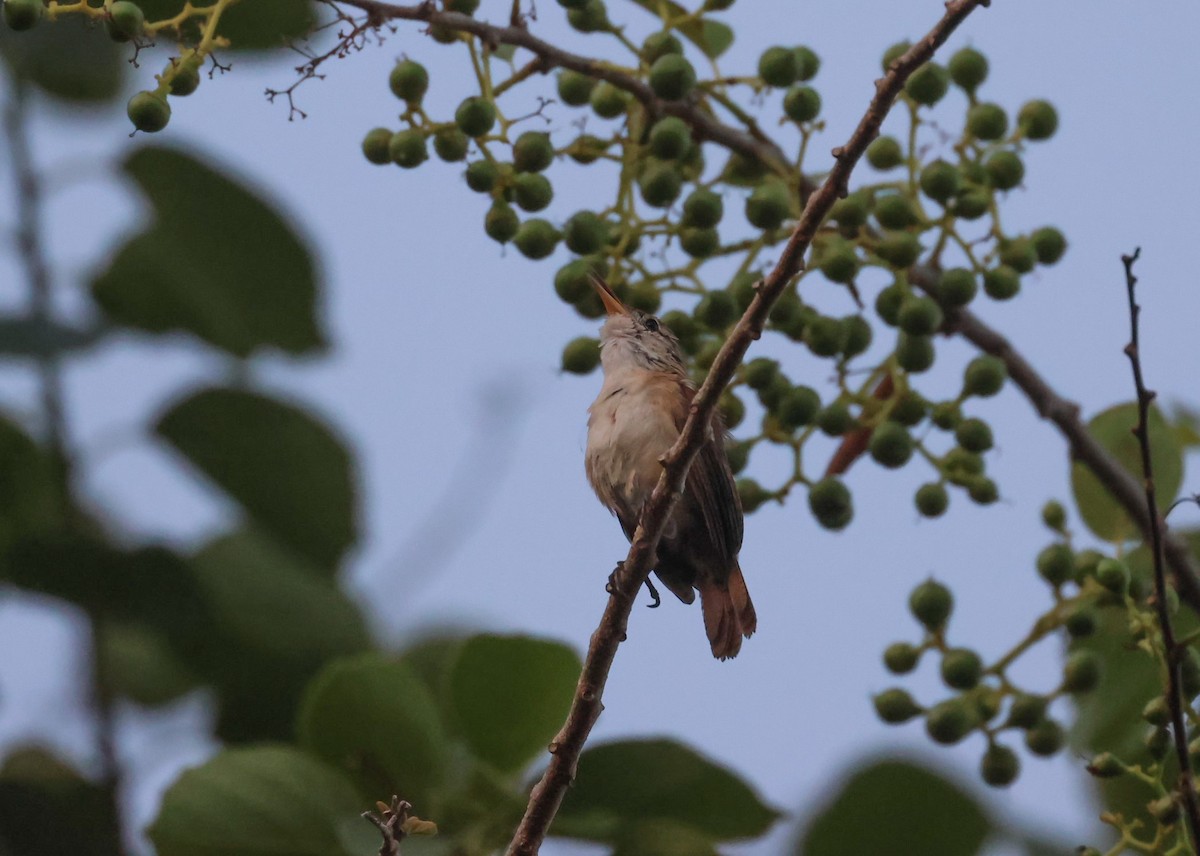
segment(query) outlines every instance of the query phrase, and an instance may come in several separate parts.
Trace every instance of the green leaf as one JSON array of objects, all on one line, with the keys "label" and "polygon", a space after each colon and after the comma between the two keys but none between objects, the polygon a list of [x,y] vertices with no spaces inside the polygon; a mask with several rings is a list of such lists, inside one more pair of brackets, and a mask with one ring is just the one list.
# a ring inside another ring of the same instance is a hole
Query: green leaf
[{"label": "green leaf", "polygon": [[581,756],[576,781],[566,797],[551,832],[556,835],[607,842],[620,841],[629,825],[640,821],[680,825],[713,841],[752,838],[764,834],[780,815],[776,810],[764,804],[754,790],[735,774],[680,743],[664,739],[613,742],[587,749]]},{"label": "green leaf", "polygon": [[108,38],[102,31],[90,26],[78,15],[66,15],[53,23],[43,21],[29,32],[16,33],[0,25],[0,55],[15,73],[32,82],[49,95],[71,102],[102,102],[116,98],[122,90],[127,56],[132,54],[132,48],[123,48]]},{"label": "green leaf", "polygon": [[430,805],[432,791],[443,779],[448,759],[446,741],[435,702],[424,682],[408,664],[374,652],[330,662],[310,683],[301,706],[297,731],[302,745],[332,763],[345,766],[357,775],[367,793],[400,794],[416,806]]},{"label": "green leaf", "polygon": [[464,643],[451,677],[451,693],[457,724],[475,755],[504,771],[517,771],[544,751],[565,720],[582,665],[576,653],[568,647],[559,643],[518,636],[478,635]]},{"label": "green leaf", "polygon": [[0,578],[11,578],[9,554],[15,544],[22,539],[55,530],[62,525],[61,498],[56,486],[55,466],[51,457],[15,423],[0,413]]},{"label": "green leaf", "polygon": [[[316,21],[313,4],[307,0],[252,0],[233,5],[223,14],[217,30],[218,35],[228,38],[231,43],[227,50],[264,50],[286,48],[288,40],[302,37],[311,31]],[[148,21],[162,20],[174,16],[184,7],[184,0],[136,0],[142,8]],[[198,34],[197,18],[184,27],[185,33]],[[192,5],[196,7],[210,7],[216,0],[193,0]]]},{"label": "green leaf", "polygon": [[268,533],[328,571],[335,569],[342,555],[357,539],[357,501],[351,456],[329,427],[297,407],[251,392],[233,389],[209,388],[195,393],[170,408],[157,423],[155,431],[174,446],[186,459],[241,505]]},{"label": "green leaf", "polygon": [[113,817],[103,788],[84,779],[81,774],[46,748],[35,746],[26,746],[13,749],[0,770],[0,840],[5,856],[119,856],[117,819]]},{"label": "green leaf", "polygon": [[[1140,538],[1140,530],[1093,473],[1080,462],[1072,463],[1071,481],[1075,502],[1086,525],[1098,537],[1109,542],[1121,542]],[[1132,430],[1137,421],[1137,406],[1133,402],[1112,407],[1095,416],[1088,424],[1088,430],[1140,483],[1142,479],[1140,451]],[[1175,433],[1157,408],[1151,408],[1148,423],[1157,498],[1160,509],[1165,509],[1177,494],[1182,482],[1183,470],[1182,449]]]},{"label": "green leaf", "polygon": [[157,707],[173,701],[197,686],[196,677],[183,666],[162,634],[136,623],[111,621],[104,623],[101,635],[101,655],[107,682],[113,693],[149,707]]},{"label": "green leaf", "polygon": [[1184,450],[1200,447],[1200,410],[1188,406],[1181,403],[1177,403],[1172,407],[1171,422],[1175,431],[1177,441]]},{"label": "green leaf", "polygon": [[[690,18],[678,28],[678,31],[694,44],[711,59],[716,59],[727,50],[734,40],[734,31],[728,26],[718,21],[705,18]],[[688,11],[678,4],[669,0],[632,0],[637,4],[656,17],[660,16],[664,8],[674,19],[689,15]]]},{"label": "green leaf", "polygon": [[975,856],[992,829],[992,824],[978,803],[957,785],[926,768],[907,761],[885,760],[854,771],[826,808],[812,820],[802,834],[795,852],[799,856],[859,856],[872,853],[937,854],[941,856]]},{"label": "green leaf", "polygon": [[351,782],[338,771],[296,749],[279,745],[225,750],[200,767],[185,771],[164,795],[160,813],[147,832],[159,856],[281,856],[361,856],[378,848],[378,836],[358,814],[366,808]]},{"label": "green leaf", "polygon": [[25,315],[0,315],[0,357],[23,359],[32,359],[61,355],[90,348],[100,342],[111,329],[103,326],[79,328],[62,324],[52,320],[36,318]]},{"label": "green leaf", "polygon": [[621,832],[621,836],[613,850],[613,856],[719,856],[711,839],[689,827],[658,819],[633,823]]},{"label": "green leaf", "polygon": [[183,151],[149,146],[132,153],[123,168],[139,185],[154,208],[154,220],[149,229],[124,243],[111,263],[92,283],[93,296],[113,321],[153,333],[183,330],[242,358],[269,346],[297,355],[324,347],[324,338],[316,314],[318,283],[309,249],[283,217],[250,189]]},{"label": "green leaf", "polygon": [[229,740],[291,737],[299,701],[307,683],[326,661],[367,649],[370,641],[360,612],[333,583],[266,538],[251,532],[242,532],[213,541],[192,559],[192,566],[215,618],[211,638],[185,661],[200,674],[217,685],[221,707],[220,735]]}]

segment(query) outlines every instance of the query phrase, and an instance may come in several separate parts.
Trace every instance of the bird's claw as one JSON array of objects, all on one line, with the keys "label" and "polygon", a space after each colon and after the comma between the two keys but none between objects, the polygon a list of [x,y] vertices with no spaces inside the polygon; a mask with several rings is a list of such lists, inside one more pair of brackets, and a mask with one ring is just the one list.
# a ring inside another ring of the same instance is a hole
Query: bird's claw
[{"label": "bird's claw", "polygon": [[648,577],[645,581],[645,585],[653,601],[653,602],[647,605],[648,608],[658,608],[661,604],[661,598],[656,588]]},{"label": "bird's claw", "polygon": [[615,594],[618,588],[618,576],[624,569],[624,560],[618,562],[615,568],[610,574],[607,581],[605,589],[606,593],[610,595]]}]

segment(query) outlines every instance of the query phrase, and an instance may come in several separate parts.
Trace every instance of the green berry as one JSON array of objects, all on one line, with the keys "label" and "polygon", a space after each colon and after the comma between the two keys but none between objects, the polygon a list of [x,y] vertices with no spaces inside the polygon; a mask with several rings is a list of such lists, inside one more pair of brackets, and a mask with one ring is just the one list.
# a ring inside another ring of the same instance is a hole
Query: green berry
[{"label": "green berry", "polygon": [[521,134],[514,142],[512,152],[514,168],[519,172],[529,172],[538,173],[543,171],[553,163],[554,148],[547,133],[535,131],[528,131]]},{"label": "green berry", "polygon": [[1021,274],[1032,271],[1037,262],[1037,255],[1031,240],[1025,237],[1020,237],[1002,242],[999,248],[999,259],[1002,265],[1006,265]]},{"label": "green berry", "polygon": [[810,509],[820,525],[828,529],[837,530],[845,528],[850,522],[853,516],[852,498],[850,492],[840,480],[835,477],[827,477],[810,488],[808,500]]},{"label": "green berry", "polygon": [[469,140],[457,127],[439,129],[433,136],[433,149],[440,159],[446,162],[456,162],[464,160],[468,152]]},{"label": "green berry", "polygon": [[563,239],[568,249],[580,255],[586,255],[598,252],[604,247],[608,234],[608,226],[602,218],[590,211],[584,210],[578,212],[568,219],[563,227]]},{"label": "green berry", "polygon": [[177,97],[184,97],[193,93],[198,89],[201,79],[197,63],[190,61],[185,63],[175,60],[171,60],[174,67],[174,74],[169,83],[169,95]]},{"label": "green berry", "polygon": [[778,361],[760,356],[743,365],[742,376],[746,383],[751,389],[758,390],[766,389],[779,376],[780,368]]},{"label": "green berry", "polygon": [[664,160],[674,160],[683,157],[688,151],[692,143],[691,130],[685,121],[675,116],[668,116],[655,123],[650,132],[649,139],[649,149],[654,156]]},{"label": "green berry", "polygon": [[986,141],[1001,140],[1008,132],[1008,117],[1003,108],[996,104],[988,102],[982,102],[972,106],[967,113],[966,125],[968,132],[978,139]]},{"label": "green berry", "polygon": [[894,283],[881,290],[877,296],[874,306],[876,312],[885,323],[894,326],[898,323],[899,309],[906,296],[906,290],[898,284]]},{"label": "green berry", "polygon": [[1009,785],[1019,776],[1020,762],[1017,755],[1009,748],[999,744],[991,743],[986,751],[981,761],[980,774],[986,783],[994,787],[1004,787]]},{"label": "green berry", "polygon": [[753,443],[747,442],[741,442],[733,441],[726,444],[726,454],[731,470],[735,475],[743,471],[747,464]]},{"label": "green berry", "polygon": [[1014,695],[1011,705],[1007,722],[1011,726],[1023,729],[1033,728],[1044,720],[1046,711],[1047,703],[1045,698],[1022,693]]},{"label": "green berry", "polygon": [[902,301],[897,318],[898,328],[911,335],[929,335],[937,331],[942,325],[944,318],[942,311],[936,302],[930,298],[922,296],[909,296]]},{"label": "green berry", "polygon": [[1171,720],[1171,710],[1165,698],[1161,695],[1153,698],[1144,706],[1141,714],[1143,719],[1152,725],[1159,726],[1165,726],[1169,724]]},{"label": "green berry", "polygon": [[792,120],[798,123],[810,122],[818,116],[822,107],[821,98],[818,92],[809,86],[798,85],[790,88],[784,96],[783,105],[785,114]]},{"label": "green berry", "polygon": [[840,318],[840,323],[843,330],[843,344],[840,352],[844,357],[849,358],[856,356],[866,351],[870,345],[873,337],[873,332],[869,323],[861,315],[853,315]]},{"label": "green berry", "polygon": [[395,96],[411,104],[416,104],[420,103],[428,88],[429,78],[427,70],[420,64],[414,61],[406,59],[399,62],[392,70],[389,76],[389,87]]},{"label": "green berry", "polygon": [[926,715],[926,730],[931,739],[940,744],[951,745],[959,742],[969,734],[976,724],[976,717],[962,699],[950,699],[934,706]]},{"label": "green berry", "polygon": [[460,104],[455,113],[455,121],[459,128],[469,137],[476,138],[483,136],[490,132],[495,125],[496,117],[496,109],[493,102],[481,96],[473,96],[466,99]]},{"label": "green berry", "polygon": [[1065,237],[1061,231],[1053,227],[1043,227],[1034,231],[1030,237],[1037,259],[1041,264],[1052,265],[1059,261],[1065,252],[1067,245]]},{"label": "green berry", "polygon": [[746,411],[745,404],[738,396],[727,389],[721,397],[718,407],[722,422],[726,428],[731,430],[737,428],[745,418]]},{"label": "green berry", "polygon": [[902,467],[912,456],[914,449],[914,441],[904,426],[894,422],[888,421],[881,424],[873,431],[868,445],[868,449],[873,459],[882,466],[891,469]]},{"label": "green berry", "polygon": [[687,96],[696,84],[696,73],[690,62],[679,54],[666,54],[655,61],[650,68],[648,83],[658,97],[670,101],[679,100]]},{"label": "green berry", "polygon": [[551,184],[545,176],[537,173],[520,173],[513,179],[513,197],[519,207],[528,212],[536,212],[545,209],[553,199],[553,189]]},{"label": "green berry", "polygon": [[1037,141],[1048,139],[1057,131],[1058,121],[1057,111],[1049,102],[1042,100],[1033,100],[1023,105],[1018,114],[1018,126],[1026,139]]},{"label": "green berry", "polygon": [[641,51],[642,58],[647,64],[651,65],[661,57],[670,54],[680,55],[684,52],[682,44],[674,34],[668,31],[662,31],[650,35],[643,43]]},{"label": "green berry", "polygon": [[952,55],[948,63],[948,70],[951,78],[955,84],[968,92],[972,92],[985,81],[988,73],[988,61],[982,53],[970,47],[961,49]]},{"label": "green berry", "polygon": [[919,104],[929,106],[936,104],[947,92],[950,79],[949,74],[945,68],[937,63],[927,62],[911,74],[905,84],[905,91],[909,97]]},{"label": "green berry", "polygon": [[701,323],[715,332],[721,332],[738,317],[737,308],[732,296],[728,292],[722,291],[710,291],[698,303],[693,316]]},{"label": "green berry", "polygon": [[493,162],[485,160],[480,160],[469,164],[464,174],[468,187],[472,190],[479,193],[490,193],[499,179],[499,170]]},{"label": "green berry", "polygon": [[931,422],[937,427],[943,430],[953,430],[961,420],[961,415],[956,402],[940,402],[931,409],[930,416]]},{"label": "green berry", "polygon": [[1103,558],[1097,565],[1095,571],[1096,578],[1102,587],[1115,594],[1123,596],[1128,590],[1131,576],[1128,566],[1121,560],[1110,558]]},{"label": "green berry", "polygon": [[372,128],[364,137],[361,146],[364,155],[369,162],[378,165],[387,164],[391,162],[389,147],[393,131],[382,127]]},{"label": "green berry", "polygon": [[650,162],[641,172],[638,183],[641,196],[644,202],[653,207],[667,208],[677,199],[682,189],[682,177],[679,172],[673,165],[663,162]]},{"label": "green berry", "polygon": [[977,454],[956,447],[948,451],[943,460],[943,466],[946,472],[959,477],[959,481],[963,481],[962,476],[980,475],[984,470],[984,463],[982,458]]},{"label": "green berry", "polygon": [[783,397],[793,387],[784,376],[779,375],[766,387],[757,391],[759,400],[768,411],[774,411],[779,405]]},{"label": "green berry", "polygon": [[911,697],[908,692],[900,688],[891,688],[873,697],[873,702],[877,714],[883,722],[890,724],[901,724],[921,714],[922,710]]},{"label": "green berry", "polygon": [[890,232],[885,234],[873,248],[876,255],[891,266],[898,269],[906,269],[913,265],[920,256],[923,248],[917,236],[910,232]]},{"label": "green berry", "polygon": [[921,649],[906,642],[897,642],[888,646],[885,650],[883,656],[885,667],[894,674],[905,674],[911,672],[918,664],[921,654]]},{"label": "green berry", "polygon": [[575,374],[584,375],[590,373],[600,364],[600,342],[593,338],[581,336],[568,343],[563,350],[561,367],[563,371]]},{"label": "green berry", "polygon": [[1061,532],[1065,529],[1066,521],[1066,509],[1062,504],[1056,500],[1049,500],[1044,505],[1041,512],[1042,520],[1047,527],[1057,532]]},{"label": "green berry", "polygon": [[791,86],[798,79],[800,70],[795,50],[779,46],[767,48],[759,58],[758,67],[758,76],[769,86],[780,88]]},{"label": "green berry", "polygon": [[759,508],[764,503],[771,498],[771,494],[754,480],[749,478],[742,478],[737,480],[736,486],[741,504],[744,512],[751,513]]},{"label": "green berry", "polygon": [[25,31],[30,29],[39,22],[44,11],[44,5],[42,0],[6,0],[3,4],[3,15],[6,25],[14,31]]},{"label": "green berry", "polygon": [[570,26],[580,32],[585,33],[601,32],[611,28],[607,14],[607,10],[603,0],[586,0],[582,4],[568,10],[567,16]]},{"label": "green berry", "polygon": [[1064,544],[1053,544],[1043,549],[1037,556],[1036,563],[1037,571],[1042,578],[1052,585],[1059,586],[1071,579],[1074,571],[1074,556],[1070,548]]},{"label": "green berry", "polygon": [[685,227],[679,234],[680,246],[689,257],[700,259],[709,257],[720,248],[720,237],[718,231],[714,228],[695,228]]},{"label": "green berry", "polygon": [[106,22],[106,27],[110,37],[119,42],[125,42],[138,37],[142,34],[145,22],[143,10],[135,3],[128,0],[117,0],[109,7],[109,16]]},{"label": "green berry", "polygon": [[995,268],[985,271],[983,275],[984,291],[992,298],[996,300],[1008,300],[1016,296],[1020,289],[1020,274],[1010,266],[1003,264]]},{"label": "green berry", "polygon": [[508,205],[502,202],[497,202],[490,208],[485,217],[485,231],[488,236],[500,243],[506,243],[514,238],[518,231],[520,226],[519,218],[513,209]]},{"label": "green berry", "polygon": [[834,402],[824,408],[817,414],[816,423],[819,429],[828,436],[835,437],[844,435],[855,426],[855,421],[847,406],[840,402]]},{"label": "green berry", "polygon": [[831,209],[829,216],[844,228],[856,228],[865,224],[869,213],[869,196],[862,191],[850,194],[844,198],[837,201]]},{"label": "green berry", "polygon": [[911,42],[907,40],[895,43],[887,48],[882,55],[881,64],[881,68],[885,73],[889,71],[892,64],[904,54],[912,47]]},{"label": "green berry", "polygon": [[874,215],[879,225],[886,229],[903,229],[919,222],[919,218],[911,203],[905,196],[898,194],[889,194],[876,198]]},{"label": "green berry", "polygon": [[1044,757],[1054,755],[1065,745],[1066,735],[1061,725],[1053,719],[1044,718],[1028,729],[1025,738],[1026,746],[1033,754]]},{"label": "green berry", "polygon": [[929,482],[921,486],[917,491],[914,498],[918,512],[924,517],[933,518],[941,516],[948,509],[949,499],[948,492],[942,484],[935,482]]},{"label": "green berry", "polygon": [[1092,775],[1098,778],[1114,778],[1121,775],[1125,772],[1125,765],[1110,752],[1103,752],[1094,756],[1087,766],[1087,771]]},{"label": "green berry", "polygon": [[976,503],[980,505],[987,505],[995,503],[999,498],[998,488],[993,480],[981,476],[970,479],[967,484],[968,496]]},{"label": "green berry", "polygon": [[824,276],[832,282],[841,283],[848,283],[853,281],[859,269],[859,260],[854,245],[848,242],[838,242],[832,249],[822,253],[817,266]]},{"label": "green berry", "polygon": [[519,252],[523,255],[533,260],[538,260],[549,256],[554,250],[560,238],[558,230],[549,222],[540,218],[533,218],[521,224],[513,240]]},{"label": "green berry", "polygon": [[913,589],[909,599],[909,608],[914,617],[929,631],[936,632],[944,627],[953,609],[953,596],[948,588],[930,578]]},{"label": "green berry", "polygon": [[1004,364],[999,358],[989,355],[984,355],[975,358],[968,364],[964,372],[963,392],[970,396],[989,397],[998,393],[1007,378],[1007,370]]},{"label": "green berry", "polygon": [[964,192],[959,195],[952,206],[953,212],[957,217],[967,220],[975,220],[989,212],[991,204],[991,196],[985,191],[981,189],[972,189]]},{"label": "green berry", "polygon": [[899,142],[892,136],[880,136],[869,144],[866,150],[866,158],[870,166],[877,170],[886,171],[897,167],[904,162],[903,151]]},{"label": "green berry", "polygon": [[985,166],[991,184],[998,189],[1007,190],[1017,187],[1021,182],[1024,176],[1024,166],[1020,158],[1016,153],[1006,150],[995,152],[986,159]]},{"label": "green berry", "polygon": [[786,185],[777,181],[768,181],[756,188],[747,200],[745,210],[747,220],[754,226],[763,230],[777,229],[790,214],[791,195]]},{"label": "green berry", "polygon": [[568,69],[565,69],[559,73],[557,80],[557,91],[560,99],[569,106],[581,106],[588,104],[592,91],[596,84],[595,79],[585,74]]},{"label": "green berry", "polygon": [[919,373],[927,370],[932,366],[935,358],[935,350],[932,337],[923,335],[913,335],[901,332],[898,337],[895,352],[897,363],[909,373]]},{"label": "green berry", "polygon": [[[554,282],[556,294],[565,302],[569,304],[575,304],[593,291],[588,277],[594,266],[593,260],[584,258],[574,260],[565,265],[556,272]],[[515,234],[515,226],[512,233]]]},{"label": "green berry", "polygon": [[132,96],[127,105],[127,113],[128,117],[136,129],[148,133],[152,133],[162,130],[168,123],[172,112],[166,99],[150,91],[141,91]]},{"label": "green berry", "polygon": [[623,298],[626,304],[632,308],[649,313],[657,312],[661,305],[661,294],[657,287],[650,281],[644,280],[630,286]]},{"label": "green berry", "polygon": [[797,79],[802,82],[812,80],[817,74],[820,67],[820,58],[812,49],[806,46],[797,46],[794,50],[797,68]]},{"label": "green berry", "polygon": [[820,409],[820,399],[818,393],[809,386],[797,386],[784,393],[775,409],[775,415],[781,427],[788,431],[793,431],[798,428],[812,423]]},{"label": "green berry", "polygon": [[417,128],[394,133],[389,143],[389,153],[393,162],[402,168],[409,169],[417,167],[428,158],[425,133]]},{"label": "green berry", "polygon": [[991,449],[993,445],[993,437],[991,429],[987,423],[977,418],[970,418],[959,423],[955,430],[955,438],[960,446],[970,452],[981,453]]},{"label": "green berry", "polygon": [[960,170],[955,166],[944,160],[939,159],[932,162],[923,168],[920,174],[919,182],[922,193],[931,199],[943,205],[958,193],[961,185],[961,177]]},{"label": "green berry", "polygon": [[982,677],[983,671],[983,664],[977,653],[969,649],[961,648],[946,650],[941,663],[941,675],[944,682],[951,688],[962,690],[969,690],[977,686]]},{"label": "green berry", "polygon": [[720,221],[723,215],[723,204],[721,196],[714,191],[704,188],[698,188],[690,193],[683,202],[682,215],[680,219],[681,225],[700,228],[711,228],[716,226]]},{"label": "green berry", "polygon": [[1151,813],[1161,826],[1168,827],[1177,823],[1181,815],[1181,809],[1179,803],[1174,794],[1169,794],[1152,801],[1147,805],[1147,810]]},{"label": "green berry", "polygon": [[1097,687],[1102,674],[1102,664],[1100,658],[1095,652],[1086,649],[1075,651],[1069,655],[1064,667],[1062,687],[1065,691],[1073,694],[1089,692]]},{"label": "green berry", "polygon": [[940,300],[949,307],[961,307],[969,304],[977,292],[978,288],[975,275],[971,270],[964,268],[954,268],[944,272],[939,280],[937,291]]}]

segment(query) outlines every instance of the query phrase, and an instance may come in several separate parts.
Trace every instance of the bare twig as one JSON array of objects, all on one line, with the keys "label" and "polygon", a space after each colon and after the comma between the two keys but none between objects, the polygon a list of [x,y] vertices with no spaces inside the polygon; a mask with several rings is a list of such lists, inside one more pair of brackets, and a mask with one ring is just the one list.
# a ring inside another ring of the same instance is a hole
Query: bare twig
[{"label": "bare twig", "polygon": [[1177,642],[1172,621],[1164,559],[1163,542],[1164,523],[1159,514],[1155,489],[1148,421],[1150,406],[1157,394],[1145,386],[1140,357],[1139,328],[1140,306],[1136,303],[1135,290],[1137,280],[1132,269],[1140,254],[1140,247],[1131,255],[1122,255],[1128,297],[1131,337],[1124,350],[1130,361],[1137,397],[1138,421],[1133,431],[1139,445],[1143,475],[1144,502],[1149,519],[1149,536],[1153,562],[1155,593],[1155,606],[1165,651],[1168,677],[1166,699],[1171,715],[1173,738],[1180,767],[1178,789],[1189,824],[1193,850],[1200,853],[1200,809],[1189,753],[1181,684],[1181,661],[1186,649]]},{"label": "bare twig", "polygon": [[976,7],[989,5],[989,0],[954,0],[934,28],[892,64],[885,76],[876,82],[876,94],[846,145],[833,149],[835,162],[824,182],[810,197],[775,268],[759,285],[754,299],[722,347],[694,401],[679,438],[663,459],[664,470],[646,506],[600,623],[594,632],[567,721],[549,748],[552,756],[541,780],[534,786],[526,812],[507,850],[508,856],[530,856],[538,852],[575,772],[583,745],[602,709],[601,695],[619,644],[624,639],[634,598],[648,575],[663,530],[682,491],[689,467],[705,439],[712,411],[752,341],[760,337],[771,307],[803,264],[803,256],[817,230],[838,197],[845,194],[850,172],[879,131],[882,122],[911,72],[931,58],[936,50]]}]

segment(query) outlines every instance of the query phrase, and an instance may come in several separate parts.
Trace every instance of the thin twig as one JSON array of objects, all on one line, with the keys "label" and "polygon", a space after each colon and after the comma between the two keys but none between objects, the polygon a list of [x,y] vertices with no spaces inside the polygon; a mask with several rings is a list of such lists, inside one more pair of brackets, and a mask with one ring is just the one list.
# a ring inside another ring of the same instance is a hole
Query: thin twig
[{"label": "thin twig", "polygon": [[1155,592],[1154,602],[1164,646],[1167,668],[1166,700],[1171,714],[1173,738],[1180,769],[1178,788],[1187,818],[1194,852],[1200,852],[1200,809],[1189,753],[1181,684],[1181,663],[1185,648],[1177,643],[1172,621],[1163,551],[1163,531],[1165,524],[1159,516],[1154,479],[1148,422],[1150,406],[1157,394],[1145,386],[1140,357],[1139,326],[1140,306],[1136,303],[1135,290],[1137,280],[1132,269],[1140,254],[1140,247],[1131,255],[1122,255],[1128,297],[1131,335],[1124,351],[1130,361],[1137,397],[1138,421],[1133,431],[1139,445],[1143,475],[1144,500],[1150,523],[1150,544],[1153,561]]},{"label": "thin twig", "polygon": [[871,142],[908,76],[923,64],[976,7],[989,5],[989,0],[956,0],[947,4],[944,16],[927,34],[892,64],[885,76],[876,82],[876,94],[846,145],[833,150],[835,162],[824,182],[810,197],[774,270],[759,284],[755,297],[716,357],[707,378],[692,402],[689,416],[676,443],[662,459],[664,471],[642,513],[642,517],[600,623],[593,635],[567,721],[549,748],[552,756],[541,780],[533,788],[526,811],[507,850],[508,856],[531,856],[539,850],[575,772],[581,750],[602,709],[601,695],[619,644],[624,639],[634,598],[648,575],[659,540],[682,489],[691,463],[706,438],[712,411],[751,343],[761,336],[770,308],[803,265],[803,256],[817,230],[838,197],[845,194],[851,171]]}]

